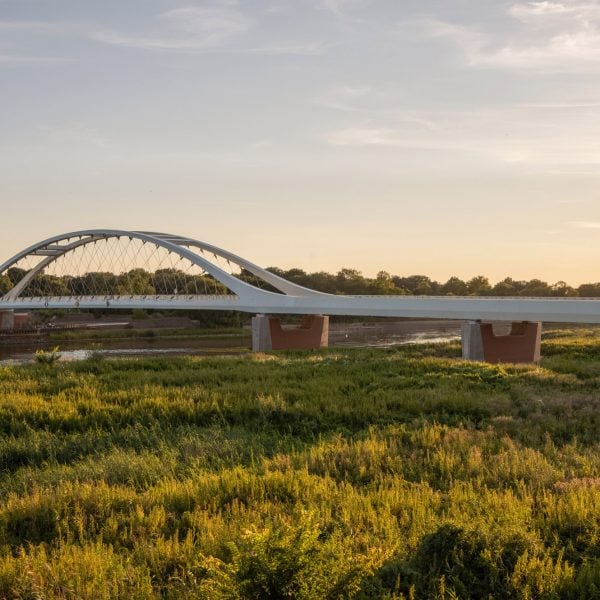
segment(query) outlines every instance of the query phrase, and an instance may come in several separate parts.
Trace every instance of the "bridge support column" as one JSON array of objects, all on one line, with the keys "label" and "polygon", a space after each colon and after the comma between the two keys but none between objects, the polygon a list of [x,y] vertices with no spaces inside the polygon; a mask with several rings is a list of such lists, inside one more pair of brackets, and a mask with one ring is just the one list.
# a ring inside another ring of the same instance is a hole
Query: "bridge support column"
[{"label": "bridge support column", "polygon": [[483,361],[494,363],[534,363],[540,361],[541,337],[542,326],[540,322],[513,322],[509,333],[505,335],[495,335],[492,323],[482,323],[478,321],[470,321],[462,324],[462,355],[465,360]]},{"label": "bridge support column", "polygon": [[269,322],[270,318],[269,316],[263,314],[259,314],[252,318],[252,348],[253,352],[264,352],[272,350],[272,345]]},{"label": "bridge support column", "polygon": [[461,329],[462,355],[462,359],[473,361],[484,361],[484,355],[480,321],[467,321],[462,324]]},{"label": "bridge support column", "polygon": [[15,318],[13,310],[5,310],[0,312],[0,329],[13,329],[15,324]]},{"label": "bridge support column", "polygon": [[306,315],[298,328],[282,328],[281,319],[260,314],[252,318],[252,349],[256,352],[291,349],[316,349],[328,346],[329,326],[329,317],[320,315]]}]

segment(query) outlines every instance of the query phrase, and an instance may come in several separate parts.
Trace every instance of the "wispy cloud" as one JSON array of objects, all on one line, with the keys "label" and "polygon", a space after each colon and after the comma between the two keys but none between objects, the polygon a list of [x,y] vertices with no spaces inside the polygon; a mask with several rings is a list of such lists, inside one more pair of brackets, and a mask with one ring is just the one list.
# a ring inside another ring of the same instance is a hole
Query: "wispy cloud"
[{"label": "wispy cloud", "polygon": [[562,2],[544,0],[515,4],[509,8],[508,14],[515,18],[527,23],[539,24],[541,21],[550,22],[563,19],[565,17],[582,21],[587,21],[600,17],[600,5],[595,2],[580,2],[569,0]]},{"label": "wispy cloud", "polygon": [[124,34],[113,31],[100,31],[92,33],[92,38],[97,41],[113,45],[138,49],[157,50],[200,50],[213,49],[250,30],[254,24],[252,20],[240,11],[235,2],[218,2],[211,5],[202,7],[189,7],[174,9],[158,15],[159,31],[148,35],[132,35]]},{"label": "wispy cloud", "polygon": [[[314,103],[320,106],[327,108],[344,112],[359,112],[364,108],[360,102],[372,95],[372,88],[368,86],[355,86],[338,84],[331,86],[314,99]],[[368,104],[372,107],[372,101]]]},{"label": "wispy cloud", "polygon": [[485,33],[476,31],[459,24],[450,23],[433,18],[424,18],[403,22],[401,29],[404,34],[410,33],[449,42],[455,45],[458,49],[462,51],[469,62],[476,56],[480,55],[482,51],[490,42],[489,36]]},{"label": "wispy cloud", "polygon": [[467,163],[477,158],[502,164],[520,165],[527,170],[550,172],[582,172],[600,175],[600,144],[595,131],[590,129],[588,118],[581,118],[578,111],[566,112],[561,119],[548,120],[547,114],[536,108],[519,106],[502,109],[487,109],[448,112],[439,110],[398,109],[395,113],[382,113],[367,119],[352,119],[356,122],[324,134],[324,141],[334,146],[416,149],[462,153]]},{"label": "wispy cloud", "polygon": [[402,137],[399,131],[389,128],[363,127],[348,127],[331,133],[327,136],[327,140],[331,145],[346,146],[405,146],[411,143],[408,140]]},{"label": "wispy cloud", "polygon": [[578,31],[561,33],[537,44],[525,45],[508,45],[495,52],[470,57],[472,64],[529,69],[563,71],[576,71],[600,69],[600,30],[586,28]]},{"label": "wispy cloud", "polygon": [[337,16],[346,16],[353,11],[364,8],[371,4],[374,0],[317,0],[317,5],[323,9],[329,11]]},{"label": "wispy cloud", "polygon": [[433,19],[424,19],[404,23],[404,30],[409,31],[412,27],[426,37],[449,41],[461,51],[467,66],[558,71],[573,71],[600,70],[600,3],[555,2],[544,1],[513,4],[507,11],[508,16],[521,22],[522,31],[511,31],[510,39],[504,39],[500,34],[489,31],[472,29],[461,25]]}]

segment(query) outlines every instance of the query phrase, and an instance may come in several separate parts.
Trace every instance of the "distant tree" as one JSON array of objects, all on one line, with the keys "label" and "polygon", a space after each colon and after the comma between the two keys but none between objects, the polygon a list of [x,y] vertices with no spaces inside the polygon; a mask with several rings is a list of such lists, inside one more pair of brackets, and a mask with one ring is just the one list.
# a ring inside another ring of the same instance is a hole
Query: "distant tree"
[{"label": "distant tree", "polygon": [[246,269],[242,268],[240,272],[236,277],[244,282],[255,287],[276,293],[279,293],[279,290],[275,287],[267,283],[261,278],[258,277]]},{"label": "distant tree", "polygon": [[[201,295],[206,293],[210,294],[225,295],[234,294],[226,286],[209,274],[202,274],[204,275],[186,276],[186,286],[185,290],[179,290],[179,293],[193,294],[197,294]],[[268,287],[272,291],[276,291],[275,288]]]},{"label": "distant tree", "polygon": [[523,296],[540,297],[551,296],[552,292],[551,288],[548,283],[538,279],[533,279],[528,281],[524,287],[520,290],[519,295]]},{"label": "distant tree", "polygon": [[480,275],[474,277],[467,282],[468,293],[471,295],[487,295],[491,292],[492,288],[489,281],[486,277]]},{"label": "distant tree", "polygon": [[0,295],[2,295],[8,292],[13,286],[13,285],[8,275],[4,274],[0,276]]},{"label": "distant tree", "polygon": [[285,275],[286,271],[280,268],[271,266],[266,269],[268,271],[280,277],[285,278]]},{"label": "distant tree", "polygon": [[75,296],[92,295],[92,296],[113,295],[118,293],[119,277],[111,272],[90,272],[81,276],[73,277],[68,280],[68,286],[70,294]]},{"label": "distant tree", "polygon": [[289,280],[293,280],[306,278],[307,274],[305,271],[299,268],[293,268],[286,271],[284,271],[282,276]]},{"label": "distant tree", "polygon": [[515,282],[512,278],[508,277],[503,280],[495,284],[491,291],[492,295],[499,296],[517,296],[519,291],[523,287],[519,285],[519,282]]},{"label": "distant tree", "polygon": [[10,280],[13,286],[20,282],[27,273],[28,271],[24,269],[16,267],[12,267],[8,269],[6,274]]},{"label": "distant tree", "polygon": [[322,271],[319,272],[311,273],[308,278],[306,286],[325,293],[336,293],[336,277],[329,273]]},{"label": "distant tree", "polygon": [[439,290],[439,285],[437,282],[433,282],[429,277],[422,275],[413,275],[406,277],[401,277],[395,276],[392,278],[396,287],[408,290],[411,294],[422,295],[431,295],[437,287]]},{"label": "distant tree", "polygon": [[118,293],[126,295],[139,295],[154,294],[155,290],[152,285],[151,280],[151,274],[143,269],[137,268],[118,276]]},{"label": "distant tree", "polygon": [[391,275],[386,271],[379,271],[375,279],[370,281],[370,288],[369,293],[376,295],[403,295],[406,293],[401,289],[396,287]]},{"label": "distant tree", "polygon": [[[161,295],[178,294],[195,294],[198,287],[200,287],[201,293],[206,289],[207,285],[198,286],[200,279],[192,275],[187,274],[180,270],[169,268],[156,270],[151,276],[150,282],[156,293]],[[211,289],[212,294],[216,292],[214,284]]]},{"label": "distant tree", "polygon": [[33,279],[25,288],[20,295],[27,297],[60,296],[70,296],[69,288],[64,278],[43,274],[36,275]]},{"label": "distant tree", "polygon": [[304,270],[297,268],[293,268],[283,273],[282,277],[292,282],[306,287],[310,287],[309,280],[310,282],[310,276]]},{"label": "distant tree", "polygon": [[577,289],[578,293],[580,297],[600,297],[600,282],[598,283],[589,283],[580,285]]},{"label": "distant tree", "polygon": [[576,289],[568,285],[563,281],[559,281],[551,286],[551,295],[555,297],[575,297],[579,295]]},{"label": "distant tree", "polygon": [[368,288],[368,285],[361,272],[355,269],[343,268],[336,274],[336,285],[338,293],[346,294],[348,295],[365,293]]},{"label": "distant tree", "polygon": [[441,288],[441,293],[445,295],[462,296],[467,294],[468,290],[467,284],[462,280],[455,276],[451,276],[448,280]]}]

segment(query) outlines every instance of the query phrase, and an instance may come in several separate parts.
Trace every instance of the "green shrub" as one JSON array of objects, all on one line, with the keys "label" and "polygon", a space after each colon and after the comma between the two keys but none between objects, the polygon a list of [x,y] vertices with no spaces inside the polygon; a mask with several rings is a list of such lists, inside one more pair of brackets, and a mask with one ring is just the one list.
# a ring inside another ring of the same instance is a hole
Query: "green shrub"
[{"label": "green shrub", "polygon": [[38,364],[51,366],[55,364],[61,357],[58,345],[51,350],[49,351],[39,349],[34,353],[35,360]]}]

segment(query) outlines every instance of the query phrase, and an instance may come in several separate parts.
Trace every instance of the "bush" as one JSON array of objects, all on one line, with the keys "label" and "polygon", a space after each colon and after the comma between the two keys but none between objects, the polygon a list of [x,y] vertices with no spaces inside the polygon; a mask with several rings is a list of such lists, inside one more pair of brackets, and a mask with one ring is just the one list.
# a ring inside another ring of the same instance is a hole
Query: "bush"
[{"label": "bush", "polygon": [[48,351],[41,349],[36,350],[35,355],[34,353],[35,360],[38,364],[47,365],[54,365],[61,357],[58,345],[52,349],[53,350]]}]

